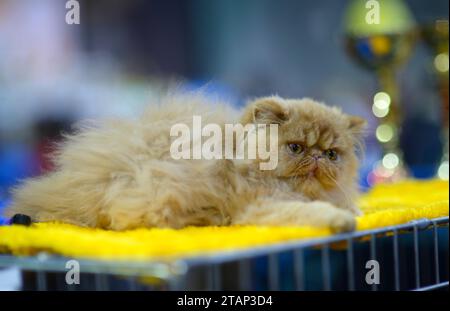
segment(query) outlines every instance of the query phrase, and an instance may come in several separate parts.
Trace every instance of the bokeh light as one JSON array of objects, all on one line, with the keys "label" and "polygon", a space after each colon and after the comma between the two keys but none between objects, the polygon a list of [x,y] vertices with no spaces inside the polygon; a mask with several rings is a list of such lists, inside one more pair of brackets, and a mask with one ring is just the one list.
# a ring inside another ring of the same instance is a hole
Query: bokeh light
[{"label": "bokeh light", "polygon": [[439,167],[437,174],[440,179],[445,180],[449,180],[449,163],[448,161],[443,161]]},{"label": "bokeh light", "polygon": [[372,107],[372,111],[375,116],[379,118],[382,118],[386,116],[389,112],[389,107],[382,109],[384,108],[380,108],[374,103]]},{"label": "bokeh light", "polygon": [[390,95],[385,92],[379,92],[377,93],[376,93],[373,100],[374,102],[374,106],[375,106],[379,109],[383,110],[389,108],[391,101]]},{"label": "bokeh light", "polygon": [[437,71],[444,73],[449,71],[449,55],[446,53],[441,53],[436,56],[434,60],[434,65]]},{"label": "bokeh light", "polygon": [[393,169],[397,167],[399,165],[400,161],[399,157],[394,153],[388,153],[383,157],[382,162],[383,166],[388,169]]},{"label": "bokeh light", "polygon": [[381,118],[385,117],[389,112],[390,102],[391,104],[391,99],[389,95],[385,92],[379,92],[377,93],[376,93],[373,99],[373,103],[372,110],[373,113],[376,117]]},{"label": "bokeh light", "polygon": [[379,141],[384,143],[387,142],[391,141],[394,136],[394,130],[392,126],[388,124],[382,124],[378,126],[376,130],[376,137]]}]

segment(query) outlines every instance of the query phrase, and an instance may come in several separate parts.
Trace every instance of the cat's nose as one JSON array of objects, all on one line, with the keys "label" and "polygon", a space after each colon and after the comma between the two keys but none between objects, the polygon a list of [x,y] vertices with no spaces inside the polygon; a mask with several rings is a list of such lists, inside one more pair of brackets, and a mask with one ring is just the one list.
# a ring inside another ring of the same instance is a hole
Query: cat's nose
[{"label": "cat's nose", "polygon": [[322,155],[320,154],[313,154],[312,157],[315,161],[318,161],[321,157],[322,159]]}]

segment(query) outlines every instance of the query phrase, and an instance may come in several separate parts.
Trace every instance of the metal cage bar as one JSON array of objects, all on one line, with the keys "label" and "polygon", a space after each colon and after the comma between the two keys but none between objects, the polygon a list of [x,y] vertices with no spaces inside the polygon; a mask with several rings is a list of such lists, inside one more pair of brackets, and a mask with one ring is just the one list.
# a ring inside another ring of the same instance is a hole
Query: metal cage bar
[{"label": "metal cage bar", "polygon": [[348,290],[352,291],[355,290],[355,277],[354,264],[353,243],[353,239],[348,237],[347,242],[347,255],[346,253],[347,259],[347,270],[348,276],[347,274],[348,280]]},{"label": "metal cage bar", "polygon": [[436,284],[439,284],[440,283],[440,279],[439,258],[439,250],[438,231],[436,221],[433,221],[433,242],[434,258],[435,276],[435,280]]},{"label": "metal cage bar", "polygon": [[295,289],[298,290],[304,290],[304,265],[303,250],[301,249],[294,249],[293,252],[294,268],[293,266],[294,271],[295,281]]},{"label": "metal cage bar", "polygon": [[322,275],[323,281],[322,279],[323,285],[323,289],[327,291],[331,290],[331,281],[330,260],[330,248],[328,244],[324,244],[323,246],[322,244],[322,255],[321,253],[322,259]]},{"label": "metal cage bar", "polygon": [[393,248],[394,264],[395,284],[395,290],[398,291],[400,290],[400,278],[399,259],[399,254],[398,235],[398,230],[394,228],[393,233]]}]

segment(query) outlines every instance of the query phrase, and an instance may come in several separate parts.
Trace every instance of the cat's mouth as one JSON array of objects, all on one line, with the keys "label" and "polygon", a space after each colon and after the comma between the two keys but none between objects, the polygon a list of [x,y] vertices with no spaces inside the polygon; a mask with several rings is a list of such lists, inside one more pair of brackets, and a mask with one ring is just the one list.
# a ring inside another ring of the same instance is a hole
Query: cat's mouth
[{"label": "cat's mouth", "polygon": [[324,168],[322,168],[320,164],[316,162],[314,162],[307,166],[309,167],[305,167],[301,170],[296,171],[294,174],[290,175],[290,177],[304,181],[317,181],[322,182],[322,180],[324,176]]},{"label": "cat's mouth", "polygon": [[299,175],[301,177],[306,180],[311,179],[317,179],[318,167],[315,167],[304,173]]},{"label": "cat's mouth", "polygon": [[316,178],[318,173],[319,167],[317,163],[314,163],[305,174],[303,174],[304,177],[308,179]]},{"label": "cat's mouth", "polygon": [[307,175],[308,178],[312,178],[316,177],[316,169],[314,170],[309,172]]}]

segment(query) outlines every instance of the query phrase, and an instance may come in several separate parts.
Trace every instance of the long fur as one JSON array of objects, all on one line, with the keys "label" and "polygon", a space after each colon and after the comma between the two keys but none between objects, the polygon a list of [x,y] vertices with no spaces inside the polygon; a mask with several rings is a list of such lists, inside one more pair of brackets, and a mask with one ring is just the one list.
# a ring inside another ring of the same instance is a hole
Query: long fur
[{"label": "long fur", "polygon": [[[249,103],[243,111],[238,111],[225,104],[213,102],[199,95],[185,95],[166,96],[159,104],[152,105],[138,120],[112,120],[81,126],[75,134],[67,136],[54,158],[56,170],[46,175],[27,180],[13,192],[14,200],[6,214],[22,213],[30,215],[34,221],[61,221],[83,226],[120,230],[142,227],[165,227],[180,228],[191,225],[219,225],[240,224],[329,226],[334,231],[349,231],[355,227],[354,215],[359,213],[353,202],[357,190],[355,181],[358,163],[355,153],[364,124],[363,120],[343,114],[340,110],[326,106],[309,99],[287,100],[277,97],[262,98]],[[260,171],[258,161],[220,160],[173,160],[168,151],[173,138],[169,135],[171,126],[176,123],[192,124],[192,115],[201,115],[203,124],[216,123],[223,127],[225,123],[279,123],[279,164],[274,171]],[[334,147],[340,154],[336,163],[320,158],[312,174],[310,152]],[[291,142],[299,142],[306,148],[302,155],[293,155],[286,146]]]}]

